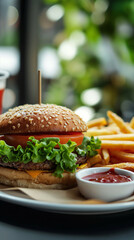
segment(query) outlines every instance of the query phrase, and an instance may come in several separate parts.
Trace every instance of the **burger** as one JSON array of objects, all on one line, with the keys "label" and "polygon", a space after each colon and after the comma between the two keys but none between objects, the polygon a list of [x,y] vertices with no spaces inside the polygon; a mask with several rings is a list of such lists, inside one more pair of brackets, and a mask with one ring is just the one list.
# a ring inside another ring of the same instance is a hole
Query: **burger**
[{"label": "burger", "polygon": [[97,139],[85,137],[83,133],[87,130],[85,122],[76,114],[68,108],[52,104],[37,104],[33,105],[25,104],[27,105],[20,106],[10,109],[5,113],[0,116],[0,183],[11,186],[46,189],[46,188],[55,189],[66,189],[76,186],[75,173],[82,165],[86,163],[87,159],[97,154],[97,151],[100,147],[100,141]]}]

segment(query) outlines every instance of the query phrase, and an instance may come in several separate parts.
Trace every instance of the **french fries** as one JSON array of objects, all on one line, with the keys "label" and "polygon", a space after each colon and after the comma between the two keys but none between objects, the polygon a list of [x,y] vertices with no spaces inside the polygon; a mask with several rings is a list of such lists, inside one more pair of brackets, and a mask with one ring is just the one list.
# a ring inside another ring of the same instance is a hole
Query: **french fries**
[{"label": "french fries", "polygon": [[102,136],[104,135],[98,137],[100,138],[98,139],[103,140],[115,140],[119,141],[117,140],[122,141],[124,140],[129,141],[134,141],[134,134],[115,134],[117,135],[113,134],[115,135],[109,135],[105,136],[107,135]]},{"label": "french fries", "polygon": [[98,163],[93,166],[94,167],[101,167],[105,166],[101,163]]},{"label": "french fries", "polygon": [[110,154],[111,156],[116,158],[121,162],[134,162],[134,153],[131,153],[119,151],[111,151]]},{"label": "french fries", "polygon": [[107,125],[107,122],[105,118],[99,118],[97,119],[91,120],[91,121],[87,123],[87,127],[89,128],[99,126],[103,126]]},{"label": "french fries", "polygon": [[112,119],[114,123],[115,122],[116,123],[119,128],[120,128],[121,132],[126,133],[134,133],[134,129],[133,129],[129,126],[116,114],[110,111],[107,112],[108,117]]},{"label": "french fries", "polygon": [[127,169],[133,171],[134,171],[134,116],[132,119],[129,123],[124,122],[123,119],[116,114],[108,110],[107,115],[109,119],[107,121],[105,118],[101,118],[90,121],[87,125],[88,129],[85,135],[90,137],[93,136],[97,136],[101,141],[101,148],[98,152],[98,153],[95,157],[88,159],[87,164],[88,167],[99,167],[104,166],[111,167],[115,168],[115,167]]},{"label": "french fries", "polygon": [[110,159],[110,155],[108,150],[106,149],[102,149],[102,162],[105,166],[105,164],[109,164]]},{"label": "french fries", "polygon": [[85,136],[95,136],[108,135],[115,134],[118,132],[116,130],[112,129],[90,129],[92,130],[87,130],[89,131],[85,132]]},{"label": "french fries", "polygon": [[113,164],[122,163],[122,161],[114,157],[111,157],[110,160],[110,164]]},{"label": "french fries", "polygon": [[130,122],[130,127],[133,128],[134,128],[134,117],[133,117]]},{"label": "french fries", "polygon": [[120,150],[130,151],[134,149],[134,141],[120,141],[112,140],[114,141],[108,140],[102,140],[101,143],[101,147],[105,149],[109,149]]},{"label": "french fries", "polygon": [[88,159],[87,162],[87,166],[90,167],[98,163],[102,162],[102,158],[100,154],[99,154],[95,155],[95,156]]},{"label": "french fries", "polygon": [[131,171],[133,171],[134,173],[134,163],[130,163],[126,162],[124,163],[120,163],[107,165],[102,166],[104,167],[117,168],[125,169]]}]

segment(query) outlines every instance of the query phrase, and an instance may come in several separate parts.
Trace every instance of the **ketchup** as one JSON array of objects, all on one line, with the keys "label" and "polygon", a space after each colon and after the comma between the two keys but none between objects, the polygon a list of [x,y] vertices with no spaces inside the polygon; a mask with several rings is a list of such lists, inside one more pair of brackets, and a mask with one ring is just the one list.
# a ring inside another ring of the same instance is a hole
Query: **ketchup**
[{"label": "ketchup", "polygon": [[88,175],[82,178],[84,179],[84,180],[96,182],[105,183],[118,183],[129,182],[133,180],[129,177],[131,176],[127,176],[116,173],[114,169],[113,168],[105,172],[93,173],[95,174]]}]

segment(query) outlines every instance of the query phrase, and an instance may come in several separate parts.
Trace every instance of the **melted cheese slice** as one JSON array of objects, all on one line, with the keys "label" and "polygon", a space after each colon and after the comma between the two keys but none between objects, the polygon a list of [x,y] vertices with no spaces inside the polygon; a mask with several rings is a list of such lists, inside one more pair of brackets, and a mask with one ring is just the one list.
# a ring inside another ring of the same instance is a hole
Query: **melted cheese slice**
[{"label": "melted cheese slice", "polygon": [[39,174],[43,172],[44,171],[38,170],[27,170],[26,172],[33,178],[37,178]]},{"label": "melted cheese slice", "polygon": [[49,170],[26,170],[26,171],[31,177],[35,179],[36,178],[37,178],[40,173],[50,173],[53,171]]},{"label": "melted cheese slice", "polygon": [[78,169],[88,168],[86,167],[88,167],[87,163],[85,163],[83,164],[79,166],[78,165]]}]

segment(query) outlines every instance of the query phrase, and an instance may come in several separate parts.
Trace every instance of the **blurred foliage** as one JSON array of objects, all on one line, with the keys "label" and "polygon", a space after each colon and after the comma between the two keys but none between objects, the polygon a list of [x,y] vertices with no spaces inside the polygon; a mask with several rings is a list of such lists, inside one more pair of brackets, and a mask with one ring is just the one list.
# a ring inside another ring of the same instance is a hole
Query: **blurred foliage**
[{"label": "blurred foliage", "polygon": [[62,73],[59,79],[56,80],[51,84],[47,94],[46,102],[54,102],[60,104],[65,104],[72,108],[75,108],[83,104],[81,97],[81,93],[86,89],[94,87],[100,88],[102,92],[102,101],[96,106],[94,106],[97,112],[103,112],[109,108],[119,113],[124,113],[121,106],[123,101],[129,100],[130,102],[134,100],[133,92],[134,88],[134,66],[133,68],[134,60],[134,40],[133,42],[134,34],[133,26],[134,22],[134,0],[108,0],[62,0],[44,0],[45,6],[49,7],[56,4],[61,5],[64,9],[64,15],[62,19],[57,22],[62,21],[64,27],[58,31],[53,39],[53,46],[58,50],[63,42],[71,39],[73,33],[81,33],[85,40],[80,44],[76,45],[76,52],[75,56],[68,60],[61,58],[60,60],[62,68]]},{"label": "blurred foliage", "polygon": [[[134,109],[133,105],[134,97],[134,29],[134,0],[40,0],[40,12],[38,21],[40,30],[39,39],[40,37],[40,49],[49,47],[56,49],[57,57],[60,62],[61,72],[59,77],[54,77],[57,79],[46,79],[44,86],[45,90],[44,99],[45,102],[54,103],[64,105],[74,109],[82,105],[86,105],[94,109],[97,115],[104,115],[107,109],[110,109],[122,115],[128,121],[134,114]],[[5,46],[18,46],[18,39],[19,17],[14,24],[8,24],[7,29],[3,28],[3,34],[0,38],[0,45]],[[93,88],[98,88],[101,92],[101,100],[92,106],[90,103],[90,98],[87,102],[83,102],[82,95],[86,89],[91,89]],[[63,16],[54,21],[48,17],[47,12],[52,6],[60,6],[63,10]],[[19,0],[15,0],[16,6],[19,15]],[[12,11],[16,14],[16,9],[12,7]],[[5,15],[5,21],[8,14],[9,8]],[[10,4],[14,5],[13,0]],[[68,49],[68,44],[70,45]]]}]

